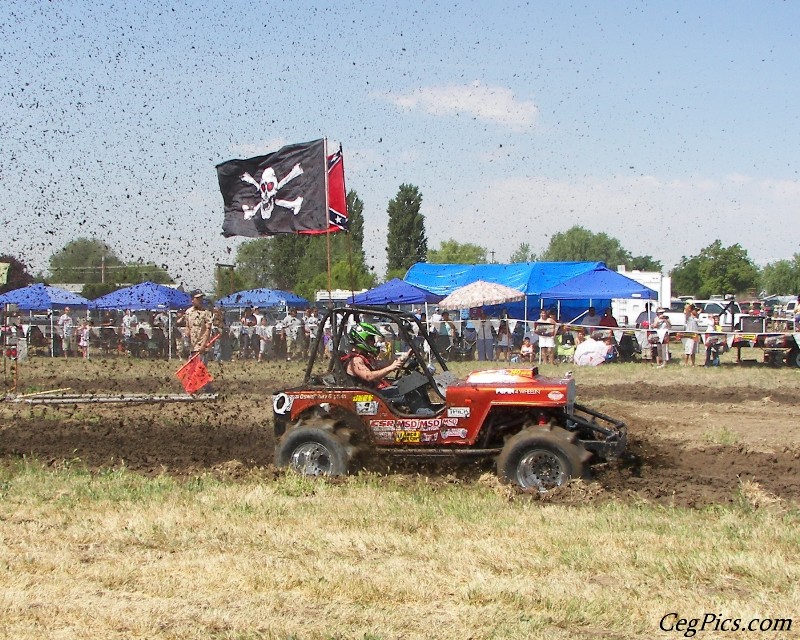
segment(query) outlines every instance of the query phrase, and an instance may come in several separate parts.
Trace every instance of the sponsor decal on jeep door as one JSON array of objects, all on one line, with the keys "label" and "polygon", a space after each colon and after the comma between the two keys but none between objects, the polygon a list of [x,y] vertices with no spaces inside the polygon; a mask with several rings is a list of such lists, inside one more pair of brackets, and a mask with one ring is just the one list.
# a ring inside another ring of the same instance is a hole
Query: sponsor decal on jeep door
[{"label": "sponsor decal on jeep door", "polygon": [[394,441],[399,444],[401,443],[412,444],[417,444],[421,442],[421,438],[422,434],[420,431],[412,431],[400,430],[395,432],[395,436]]},{"label": "sponsor decal on jeep door", "polygon": [[[457,427],[459,423],[459,418],[445,417],[447,418],[415,418],[393,419],[373,419],[369,421],[369,427],[376,441],[384,442],[407,443],[434,442],[439,436],[439,429]],[[421,434],[419,437],[407,434]]]},{"label": "sponsor decal on jeep door", "polygon": [[367,402],[355,402],[356,413],[360,415],[377,415],[378,411],[379,405],[377,401],[371,401]]},{"label": "sponsor decal on jeep door", "polygon": [[446,415],[450,418],[466,418],[470,417],[470,407],[449,407]]}]

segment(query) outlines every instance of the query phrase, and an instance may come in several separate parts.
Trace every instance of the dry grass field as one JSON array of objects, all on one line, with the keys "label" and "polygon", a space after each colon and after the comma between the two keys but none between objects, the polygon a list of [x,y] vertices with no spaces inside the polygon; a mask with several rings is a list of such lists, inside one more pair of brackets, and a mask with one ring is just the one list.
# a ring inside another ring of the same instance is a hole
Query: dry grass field
[{"label": "dry grass field", "polygon": [[[736,637],[800,638],[800,562],[800,409],[796,392],[800,377],[797,369],[731,365],[710,369],[626,364],[576,371],[580,401],[629,423],[630,455],[618,463],[596,467],[591,482],[576,482],[543,498],[498,484],[490,464],[375,466],[345,479],[312,481],[272,468],[271,391],[302,379],[299,364],[230,363],[211,366],[219,399],[209,402],[152,405],[82,404],[43,406],[4,402],[0,411],[0,638],[299,638],[576,638],[731,637],[722,619],[757,620],[767,631],[737,632]],[[68,387],[74,392],[181,392],[174,373],[179,364],[114,358],[85,362],[35,358],[19,366],[19,394]],[[543,369],[544,374],[564,373],[563,366]],[[476,365],[456,364],[461,374]]]}]

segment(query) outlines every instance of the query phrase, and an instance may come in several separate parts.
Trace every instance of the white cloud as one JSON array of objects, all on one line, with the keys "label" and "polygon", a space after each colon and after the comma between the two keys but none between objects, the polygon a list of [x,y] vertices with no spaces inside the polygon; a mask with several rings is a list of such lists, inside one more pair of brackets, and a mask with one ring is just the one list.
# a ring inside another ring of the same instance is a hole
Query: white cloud
[{"label": "white cloud", "polygon": [[393,104],[407,111],[420,110],[436,116],[459,114],[467,114],[482,120],[493,122],[518,130],[531,127],[537,119],[538,109],[534,102],[517,100],[509,88],[484,86],[478,80],[468,85],[451,85],[436,87],[423,87],[404,94],[388,93],[385,97]]}]

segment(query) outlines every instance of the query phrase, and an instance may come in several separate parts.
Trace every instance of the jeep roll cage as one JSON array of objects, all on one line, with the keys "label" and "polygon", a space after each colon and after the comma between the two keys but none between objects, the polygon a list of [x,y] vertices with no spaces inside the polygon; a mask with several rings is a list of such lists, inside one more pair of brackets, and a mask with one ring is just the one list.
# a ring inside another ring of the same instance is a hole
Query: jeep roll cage
[{"label": "jeep roll cage", "polygon": [[[435,346],[435,342],[428,333],[427,328],[414,314],[381,307],[362,305],[337,306],[327,309],[321,320],[317,334],[309,351],[309,359],[305,371],[304,384],[314,383],[314,366],[322,351],[321,347],[326,329],[330,327],[331,355],[327,368],[326,377],[332,377],[335,384],[341,386],[362,386],[347,374],[342,358],[350,350],[347,329],[353,322],[366,322],[379,325],[390,323],[397,326],[397,338],[410,348],[419,365],[419,369],[427,380],[429,387],[444,401],[444,394],[434,377],[435,368],[424,365],[428,361],[438,364],[442,372],[448,371],[446,363]],[[429,361],[420,341],[414,338],[420,338],[428,346]],[[413,333],[413,326],[417,326],[418,334]]]}]

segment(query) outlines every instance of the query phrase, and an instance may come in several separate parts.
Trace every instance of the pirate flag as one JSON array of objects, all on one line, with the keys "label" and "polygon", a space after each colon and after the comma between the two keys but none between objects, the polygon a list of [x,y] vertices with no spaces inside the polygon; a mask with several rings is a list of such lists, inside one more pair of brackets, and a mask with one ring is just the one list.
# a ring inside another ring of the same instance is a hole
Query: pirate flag
[{"label": "pirate flag", "polygon": [[273,153],[244,160],[231,160],[217,165],[218,180],[224,203],[223,235],[227,237],[238,235],[252,237],[266,236],[283,233],[320,233],[328,230],[329,224],[326,179],[325,139],[310,142],[288,145]]}]

